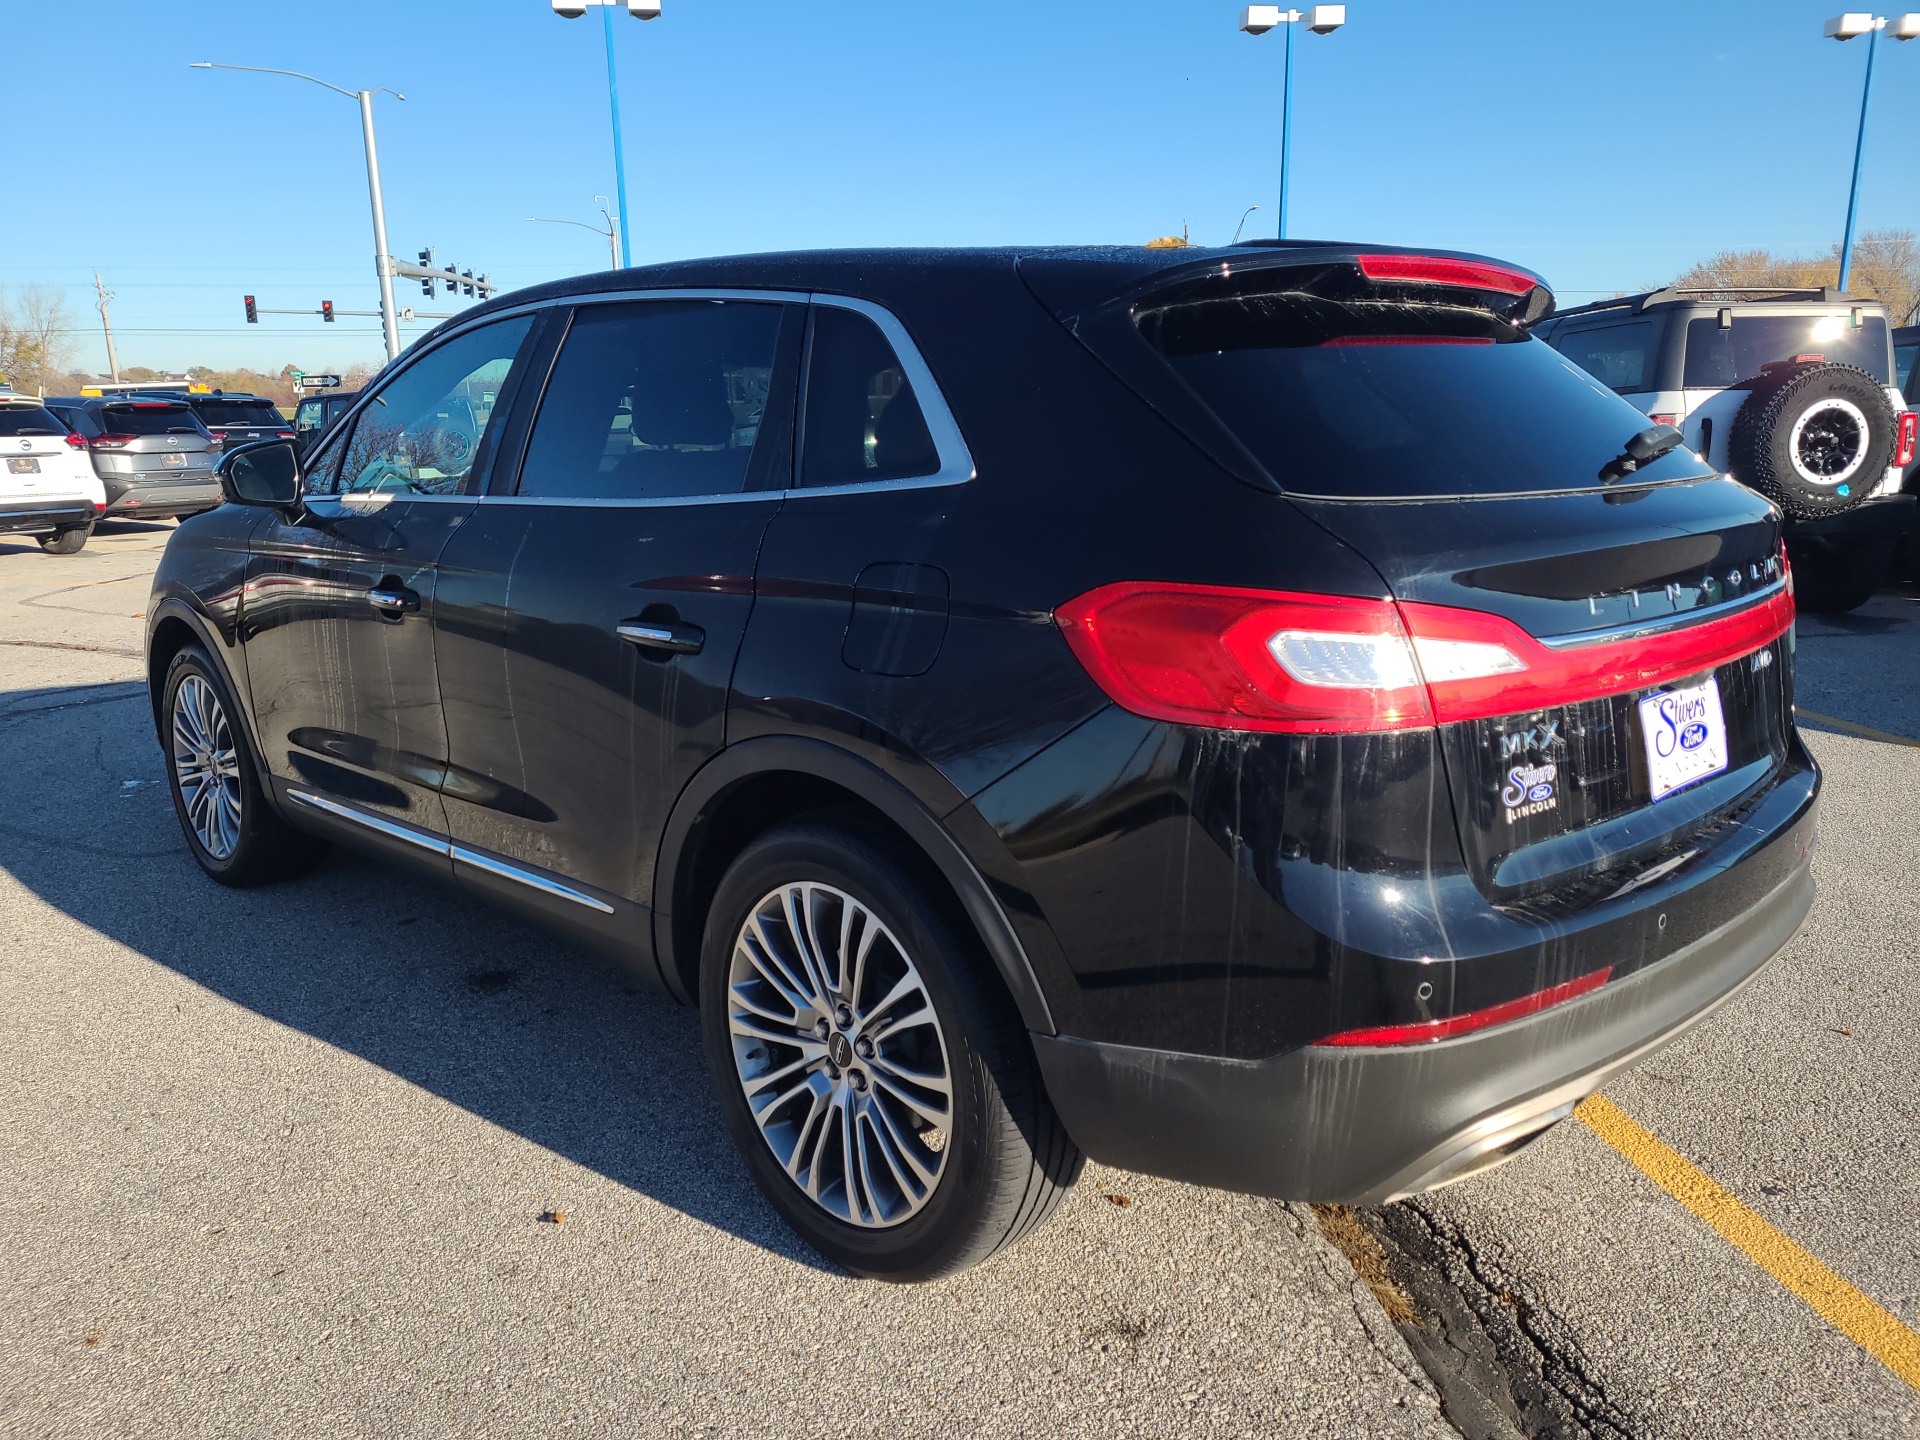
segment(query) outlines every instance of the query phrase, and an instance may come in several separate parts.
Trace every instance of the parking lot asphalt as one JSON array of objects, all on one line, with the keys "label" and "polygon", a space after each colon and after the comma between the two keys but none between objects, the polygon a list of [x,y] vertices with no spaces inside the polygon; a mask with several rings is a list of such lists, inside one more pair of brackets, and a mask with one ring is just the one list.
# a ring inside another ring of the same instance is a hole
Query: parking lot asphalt
[{"label": "parking lot asphalt", "polygon": [[1453,1434],[1408,1347],[1307,1209],[1091,1169],[1050,1226],[999,1260],[935,1286],[890,1287],[832,1272],[797,1243],[754,1192],[709,1101],[693,1016],[610,969],[447,890],[341,854],[304,881],[247,893],[207,883],[184,851],[162,782],[138,658],[148,580],[171,525],[105,529],[75,558],[0,536],[0,1125],[7,1157],[0,1213],[0,1434],[24,1436],[935,1435],[1425,1436]]},{"label": "parking lot asphalt", "polygon": [[[206,883],[183,850],[162,784],[138,660],[147,582],[170,525],[105,530],[74,558],[0,536],[0,1125],[9,1159],[0,1213],[0,1435],[128,1434],[1451,1435],[1413,1354],[1309,1210],[1092,1168],[1049,1228],[986,1267],[932,1287],[887,1287],[831,1272],[794,1241],[752,1190],[708,1101],[693,1017],[612,970],[452,892],[341,854],[305,881],[242,894]],[[1831,729],[1809,736],[1828,775],[1815,915],[1780,960],[1705,1025],[1605,1092],[1626,1113],[1906,1328],[1920,1329],[1920,901],[1912,854],[1920,749]],[[1432,1236],[1471,1299],[1521,1339],[1502,1355],[1558,1397],[1554,1433],[1649,1436],[1905,1436],[1920,1433],[1920,1396],[1581,1122],[1570,1121],[1499,1170],[1393,1211]],[[1920,739],[1920,603],[1885,594],[1856,615],[1800,623],[1802,709],[1890,735]]]}]

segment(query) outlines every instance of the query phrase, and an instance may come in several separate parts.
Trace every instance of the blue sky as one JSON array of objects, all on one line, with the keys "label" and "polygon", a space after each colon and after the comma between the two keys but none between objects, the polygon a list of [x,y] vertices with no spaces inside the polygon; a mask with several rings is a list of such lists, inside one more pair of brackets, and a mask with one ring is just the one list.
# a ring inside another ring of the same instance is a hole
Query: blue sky
[{"label": "blue sky", "polygon": [[[32,178],[30,207],[13,186],[0,225],[0,287],[44,281],[70,290],[78,365],[105,368],[90,280],[96,267],[112,289],[121,363],[335,367],[381,358],[377,322],[276,316],[245,326],[242,293],[275,307],[376,308],[365,174],[353,102],[293,79],[188,69],[198,59],[302,69],[350,89],[391,85],[409,97],[376,101],[391,247],[404,257],[424,246],[513,287],[605,265],[605,243],[583,229],[524,223],[526,215],[595,219],[592,196],[614,190],[600,21],[558,19],[545,0],[326,0],[326,4],[3,0],[8,72],[9,167]],[[667,0],[661,20],[616,19],[635,261],[825,245],[1135,242],[1189,227],[1196,241],[1224,242],[1247,205],[1260,204],[1247,233],[1271,233],[1277,178],[1282,36],[1237,33],[1238,5],[1207,0]],[[1298,43],[1291,228],[1295,234],[1483,250],[1542,271],[1567,303],[1661,281],[1700,256],[1731,245],[1823,252],[1841,231],[1866,44],[1822,40],[1826,4],[1763,0],[1593,5],[1352,0],[1345,30]],[[1920,42],[1881,49],[1863,189],[1863,227],[1920,227]]]}]

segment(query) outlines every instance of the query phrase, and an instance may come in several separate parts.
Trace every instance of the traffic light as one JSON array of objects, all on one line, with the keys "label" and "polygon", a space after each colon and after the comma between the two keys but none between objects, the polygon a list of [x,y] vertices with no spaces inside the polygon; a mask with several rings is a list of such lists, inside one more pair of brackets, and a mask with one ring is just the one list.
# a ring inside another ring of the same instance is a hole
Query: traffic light
[{"label": "traffic light", "polygon": [[247,324],[258,324],[255,295],[245,295],[244,300],[245,316]]},{"label": "traffic light", "polygon": [[322,300],[321,305],[321,315],[324,323],[335,323],[334,303],[330,300]]},{"label": "traffic light", "polygon": [[[418,253],[419,264],[423,267],[432,268],[432,249],[424,249]],[[434,292],[433,281],[429,278],[422,278],[420,282],[422,287],[423,293],[427,298],[432,298]]]},{"label": "traffic light", "polygon": [[475,288],[472,282],[473,278],[473,273],[470,269],[463,272],[463,276],[466,283],[464,285],[464,294],[468,297],[474,296],[475,292]]}]

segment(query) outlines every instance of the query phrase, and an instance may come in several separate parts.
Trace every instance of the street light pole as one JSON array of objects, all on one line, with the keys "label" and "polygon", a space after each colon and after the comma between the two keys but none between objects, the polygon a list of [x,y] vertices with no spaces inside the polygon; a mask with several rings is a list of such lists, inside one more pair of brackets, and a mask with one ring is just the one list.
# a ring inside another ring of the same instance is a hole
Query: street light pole
[{"label": "street light pole", "polygon": [[[577,220],[542,217],[524,217],[529,223],[555,223],[583,228],[606,239],[609,244],[611,268],[620,268],[618,252],[616,248],[618,230],[603,204],[599,209],[607,222],[606,230]],[[595,196],[596,201],[604,197]]]},{"label": "street light pole", "polygon": [[1345,24],[1345,5],[1315,5],[1304,11],[1271,5],[1251,5],[1243,10],[1240,27],[1243,32],[1257,36],[1279,26],[1286,26],[1280,172],[1277,224],[1277,238],[1286,239],[1291,168],[1291,104],[1294,81],[1294,27],[1302,23],[1314,34],[1328,34]]},{"label": "street light pole", "polygon": [[[1837,282],[1838,288],[1844,292],[1849,282],[1868,114],[1879,33],[1889,27],[1889,19],[1865,13],[1850,12],[1827,20],[1824,31],[1828,38],[1845,41],[1865,33],[1869,40],[1865,75]],[[1892,20],[1893,37],[1902,42],[1920,37],[1920,13],[1907,13]]]},{"label": "street light pole", "polygon": [[623,6],[632,18],[644,20],[657,18],[661,12],[661,0],[551,0],[552,10],[566,19],[580,19],[589,7],[600,6],[603,21],[615,170],[618,218],[619,266],[631,268],[629,215],[613,30],[613,6]]},{"label": "street light pole", "polygon": [[351,91],[301,72],[279,69],[208,62],[192,62],[189,68],[215,68],[281,75],[305,80],[357,101],[360,109],[369,186],[384,339],[388,361],[397,358],[400,352],[397,311],[392,284],[394,265],[388,246],[372,109],[372,97],[383,90],[402,102],[407,97],[387,86],[372,90]]},{"label": "street light pole", "polygon": [[382,191],[378,164],[371,91],[358,91],[369,185],[376,254],[383,333],[388,361],[398,358],[400,351],[396,305],[393,290],[393,265],[388,243]]}]

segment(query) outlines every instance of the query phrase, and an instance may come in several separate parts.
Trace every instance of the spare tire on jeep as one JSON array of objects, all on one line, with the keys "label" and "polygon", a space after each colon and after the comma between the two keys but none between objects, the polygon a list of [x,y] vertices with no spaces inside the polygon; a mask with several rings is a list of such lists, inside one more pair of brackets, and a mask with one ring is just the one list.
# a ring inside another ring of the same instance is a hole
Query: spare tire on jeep
[{"label": "spare tire on jeep", "polygon": [[1771,364],[1748,387],[1751,393],[1733,419],[1729,440],[1729,469],[1734,478],[1774,500],[1790,516],[1808,520],[1845,512],[1866,499],[1885,476],[1895,450],[1897,419],[1879,380],[1856,366],[1810,360]]}]

